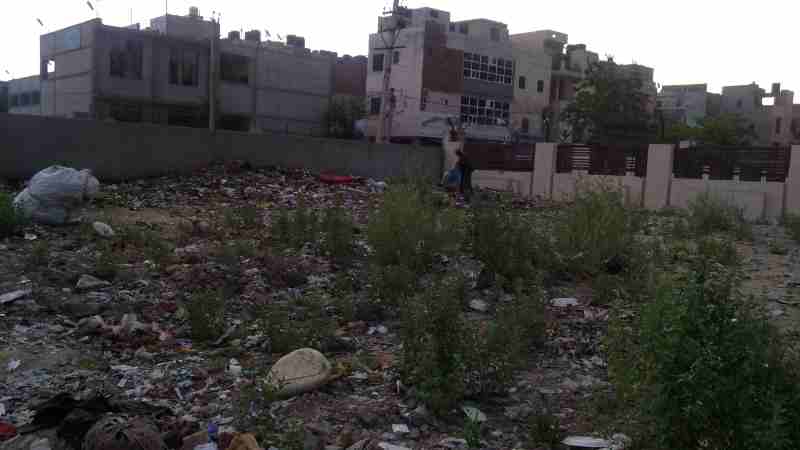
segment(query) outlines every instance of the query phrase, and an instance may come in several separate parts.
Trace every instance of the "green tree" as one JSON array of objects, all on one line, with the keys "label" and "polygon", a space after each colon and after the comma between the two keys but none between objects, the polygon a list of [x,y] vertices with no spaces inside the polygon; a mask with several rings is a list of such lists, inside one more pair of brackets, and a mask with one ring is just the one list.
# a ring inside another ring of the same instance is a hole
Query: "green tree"
[{"label": "green tree", "polygon": [[737,114],[723,114],[718,116],[701,119],[695,128],[684,124],[676,124],[668,129],[665,137],[667,141],[693,140],[705,144],[720,145],[743,146],[752,144],[758,137],[753,125],[749,121]]},{"label": "green tree", "polygon": [[587,71],[587,78],[577,85],[577,93],[575,99],[561,114],[561,119],[571,127],[573,140],[584,140],[594,142],[606,142],[622,138],[640,137],[645,138],[653,134],[653,126],[651,114],[646,110],[649,96],[641,79],[626,73],[612,60],[592,64]]},{"label": "green tree", "polygon": [[324,123],[327,136],[332,137],[346,139],[352,139],[356,137],[355,127],[355,123],[364,117],[366,113],[363,99],[349,96],[336,96],[331,99],[327,110],[324,115]]}]

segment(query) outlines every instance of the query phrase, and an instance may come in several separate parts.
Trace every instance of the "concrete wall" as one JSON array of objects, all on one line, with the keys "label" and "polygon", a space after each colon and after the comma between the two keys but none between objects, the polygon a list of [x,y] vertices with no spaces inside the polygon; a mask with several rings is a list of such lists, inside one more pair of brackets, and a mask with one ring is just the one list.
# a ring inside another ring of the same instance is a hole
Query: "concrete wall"
[{"label": "concrete wall", "polygon": [[634,207],[638,207],[642,205],[644,192],[644,178],[633,176],[612,176],[590,175],[584,173],[575,172],[571,173],[556,173],[553,178],[553,199],[559,201],[572,201],[578,191],[599,186],[614,186],[623,191],[625,204]]},{"label": "concrete wall", "polygon": [[245,160],[258,167],[273,166],[304,168],[314,171],[326,171],[378,178],[413,175],[439,179],[442,169],[442,153],[439,148],[396,145],[379,145],[363,142],[271,134],[256,134],[220,131],[214,134],[205,129],[160,126],[149,124],[109,123],[98,121],[0,114],[0,140],[3,144],[0,154],[0,178],[25,179],[49,165],[58,164],[90,169],[102,180],[106,181],[156,176],[174,172],[186,172],[203,167],[216,160]]},{"label": "concrete wall", "polygon": [[672,179],[669,207],[686,208],[693,199],[698,195],[708,192],[743,210],[746,218],[750,220],[758,220],[766,217],[777,218],[782,216],[783,209],[784,183],[771,182],[767,183],[749,182],[742,182],[731,180],[677,179]]}]

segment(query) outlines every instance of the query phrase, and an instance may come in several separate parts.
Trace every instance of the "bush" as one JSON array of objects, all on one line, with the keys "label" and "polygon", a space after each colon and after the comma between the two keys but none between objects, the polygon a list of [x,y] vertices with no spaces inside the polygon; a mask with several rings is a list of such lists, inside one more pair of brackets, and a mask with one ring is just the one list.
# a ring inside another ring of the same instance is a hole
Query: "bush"
[{"label": "bush", "polygon": [[300,249],[308,242],[315,242],[319,231],[319,217],[316,211],[308,207],[305,200],[301,199],[294,211],[291,212],[287,209],[283,208],[278,211],[272,222],[271,229],[271,239],[272,245],[278,248],[291,248]]},{"label": "bush", "polygon": [[27,222],[23,214],[13,204],[13,198],[7,193],[0,192],[0,239],[14,235],[20,232],[22,228]]},{"label": "bush", "polygon": [[406,382],[415,386],[423,400],[438,414],[446,413],[466,397],[503,393],[513,380],[513,372],[519,365],[528,346],[541,340],[543,335],[542,303],[521,299],[500,311],[496,321],[489,323],[473,322],[466,319],[462,313],[465,291],[464,280],[459,277],[447,277],[432,288],[407,302],[402,311],[402,354],[401,373]]},{"label": "bush", "polygon": [[[623,204],[623,193],[615,187],[603,183],[589,189],[578,189],[574,203],[567,211],[566,215],[559,224],[556,232],[558,252],[567,271],[578,274],[593,275],[606,271],[609,264],[613,266],[623,263],[627,249],[633,245],[633,235],[639,225],[637,216],[631,213]],[[607,271],[615,272],[619,270],[612,269]]]},{"label": "bush", "polygon": [[391,187],[383,197],[383,203],[372,217],[367,230],[368,243],[372,247],[374,262],[381,266],[402,266],[417,274],[424,272],[432,263],[437,253],[446,253],[456,248],[463,238],[462,218],[458,211],[450,209],[441,209],[433,205],[432,197],[421,188],[414,185],[399,185]]},{"label": "bush", "polygon": [[200,341],[211,341],[217,339],[224,331],[224,320],[225,304],[222,291],[207,290],[195,293],[190,300],[187,306],[188,318],[191,329],[193,339]]},{"label": "bush", "polygon": [[746,222],[742,210],[726,202],[714,194],[706,192],[697,196],[688,203],[690,229],[697,235],[703,236],[715,233],[728,233],[741,240],[752,240],[752,227]]},{"label": "bush", "polygon": [[327,209],[324,213],[322,221],[322,232],[324,235],[323,248],[326,254],[336,259],[345,260],[354,256],[354,224],[352,218],[339,202],[335,207]]},{"label": "bush", "polygon": [[790,364],[777,335],[764,318],[737,296],[732,269],[709,261],[706,272],[693,275],[688,281],[664,283],[654,301],[643,306],[639,320],[627,321],[620,316],[614,319],[610,336],[610,374],[619,391],[636,405],[647,428],[642,431],[657,449],[791,449],[800,446],[800,412],[796,407],[800,399],[800,387],[796,382],[797,373]]},{"label": "bush", "polygon": [[295,305],[279,302],[275,302],[259,307],[256,313],[256,323],[259,329],[265,333],[269,340],[271,352],[283,354],[301,348],[307,347],[322,349],[327,344],[334,334],[337,326],[327,312],[321,295],[307,294],[307,298]]},{"label": "bush", "polygon": [[262,223],[261,211],[257,207],[250,205],[244,205],[236,208],[226,210],[224,214],[225,223],[229,228],[236,229],[244,229],[251,230],[259,227]]},{"label": "bush", "polygon": [[474,257],[482,262],[493,274],[500,275],[511,281],[518,279],[527,279],[533,275],[537,267],[542,267],[553,259],[549,239],[535,232],[535,228],[518,213],[513,212],[503,205],[484,200],[477,200],[474,204],[474,213],[471,232],[472,250]]},{"label": "bush", "polygon": [[784,218],[784,226],[792,239],[799,243],[800,243],[800,215],[792,214],[787,214]]}]

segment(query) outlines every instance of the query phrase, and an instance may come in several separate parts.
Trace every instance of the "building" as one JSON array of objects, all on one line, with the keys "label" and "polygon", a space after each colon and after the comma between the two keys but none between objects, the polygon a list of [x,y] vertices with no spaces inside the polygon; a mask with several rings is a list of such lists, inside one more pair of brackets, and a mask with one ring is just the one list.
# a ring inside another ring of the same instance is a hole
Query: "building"
[{"label": "building", "polygon": [[368,58],[364,56],[358,56],[354,57],[346,55],[337,59],[334,69],[334,95],[355,97],[363,99],[366,98],[366,85]]},{"label": "building", "polygon": [[440,139],[446,133],[447,125],[437,119],[449,118],[461,120],[468,129],[467,136],[485,139],[503,140],[508,138],[515,82],[513,50],[506,25],[485,19],[457,22],[451,21],[449,12],[428,8],[402,9],[399,14],[404,26],[393,49],[386,49],[392,40],[392,32],[380,30],[369,37],[369,63],[366,84],[370,117],[367,134],[373,138],[378,134],[383,93],[384,72],[391,65],[390,89],[392,93],[391,120],[387,121],[393,140]]},{"label": "building", "polygon": [[0,113],[4,113],[8,111],[9,104],[8,93],[8,82],[4,81],[0,81]]},{"label": "building", "polygon": [[289,36],[286,43],[262,41],[260,31],[249,31],[242,40],[238,32],[231,32],[226,39],[220,39],[219,23],[202,18],[195,7],[187,16],[167,15],[152,19],[149,28],[143,30],[137,25],[126,27],[109,26],[96,19],[41,36],[40,43],[43,114],[56,116],[202,127],[210,126],[209,118],[212,113],[219,128],[246,131],[275,131],[306,134],[321,134],[323,114],[334,92],[334,70],[337,60],[335,53],[306,49],[304,38]]},{"label": "building", "polygon": [[780,83],[773,83],[772,88],[769,94],[755,83],[749,85],[729,86],[723,87],[722,91],[720,112],[726,114],[736,114],[746,119],[751,125],[757,136],[757,143],[761,145],[789,145],[794,139],[791,128],[794,112],[794,95],[792,91],[781,89]]},{"label": "building", "polygon": [[10,80],[7,84],[8,113],[15,114],[21,114],[38,115],[42,114],[40,81],[39,76],[30,76],[28,77]]},{"label": "building", "polygon": [[665,121],[672,124],[681,123],[690,126],[698,126],[701,120],[708,116],[718,115],[719,110],[718,101],[722,98],[717,94],[708,93],[707,84],[690,84],[688,85],[664,85],[657,97],[659,109],[664,115]]}]

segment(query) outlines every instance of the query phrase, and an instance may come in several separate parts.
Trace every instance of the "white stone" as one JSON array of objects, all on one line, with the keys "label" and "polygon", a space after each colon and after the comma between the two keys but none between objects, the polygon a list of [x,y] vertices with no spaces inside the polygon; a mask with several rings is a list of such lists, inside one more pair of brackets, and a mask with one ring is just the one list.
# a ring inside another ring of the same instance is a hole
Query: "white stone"
[{"label": "white stone", "polygon": [[87,274],[82,275],[77,283],[76,288],[79,290],[87,290],[99,288],[106,287],[111,284],[107,282]]},{"label": "white stone", "polygon": [[21,290],[14,291],[1,295],[0,296],[0,305],[12,302],[25,297],[26,296],[31,294],[33,290],[27,289]]},{"label": "white stone", "polygon": [[586,448],[597,448],[601,449],[609,447],[611,445],[609,441],[603,439],[585,436],[569,436],[562,441],[563,444],[569,447]]},{"label": "white stone", "polygon": [[485,413],[476,408],[468,406],[465,406],[461,408],[463,411],[470,420],[483,423],[487,421],[487,417]]},{"label": "white stone", "polygon": [[332,366],[326,357],[316,350],[308,348],[303,348],[292,352],[284,356],[276,362],[270,370],[265,381],[271,387],[277,390],[279,395],[283,397],[289,397],[317,389],[327,382],[332,372]]},{"label": "white stone", "polygon": [[561,307],[561,308],[574,306],[578,306],[579,304],[578,300],[574,298],[557,298],[551,300],[551,304],[556,307]]},{"label": "white stone", "polygon": [[393,423],[392,428],[393,433],[400,434],[405,434],[410,433],[410,430],[408,426],[404,424],[394,424]]},{"label": "white stone", "polygon": [[489,307],[487,303],[485,301],[477,299],[476,299],[469,301],[469,305],[471,309],[479,312],[483,312],[483,313],[487,312]]},{"label": "white stone", "polygon": [[111,238],[115,236],[115,232],[108,224],[101,222],[97,221],[93,223],[93,227],[96,233],[101,236],[105,238]]},{"label": "white stone", "polygon": [[377,446],[384,450],[411,450],[410,448],[406,447],[399,446],[383,442],[379,443]]}]

